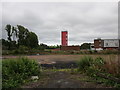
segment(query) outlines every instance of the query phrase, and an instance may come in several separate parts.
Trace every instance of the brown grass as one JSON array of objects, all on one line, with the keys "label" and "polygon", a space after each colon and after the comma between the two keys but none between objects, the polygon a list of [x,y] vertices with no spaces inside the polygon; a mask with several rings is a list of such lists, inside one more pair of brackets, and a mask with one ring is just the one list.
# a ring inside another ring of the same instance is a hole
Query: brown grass
[{"label": "brown grass", "polygon": [[116,74],[120,74],[119,69],[120,69],[119,66],[120,64],[118,64],[119,60],[118,55],[109,55],[105,58],[103,59],[106,61],[105,68],[109,73],[116,75]]},{"label": "brown grass", "polygon": [[[82,57],[86,55],[37,55],[39,56],[35,55],[30,55],[32,56],[25,56],[31,59],[34,59],[41,63],[48,63],[58,61],[67,61],[65,62],[70,61],[75,61],[80,60],[81,56]],[[106,63],[105,67],[108,72],[114,74],[120,74],[120,55],[116,55],[112,54],[114,55],[87,55],[85,56],[90,56],[94,58],[98,57],[102,57],[106,62]],[[3,56],[3,58],[17,58],[20,56]]]}]

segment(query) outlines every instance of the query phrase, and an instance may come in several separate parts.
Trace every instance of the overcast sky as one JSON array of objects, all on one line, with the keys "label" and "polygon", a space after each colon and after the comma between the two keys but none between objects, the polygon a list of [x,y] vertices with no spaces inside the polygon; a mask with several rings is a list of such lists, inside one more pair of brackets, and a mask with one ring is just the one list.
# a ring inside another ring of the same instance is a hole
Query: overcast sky
[{"label": "overcast sky", "polygon": [[117,39],[118,37],[118,3],[116,2],[69,2],[44,2],[46,3],[40,2],[4,2],[2,5],[2,37],[5,38],[6,38],[6,33],[4,29],[6,24],[10,24],[14,26],[18,25],[19,24],[24,26],[30,30],[31,31],[36,33],[38,37],[40,43],[44,43],[48,45],[60,45],[61,43],[61,31],[66,30],[68,31],[68,36],[69,36],[68,40],[69,40],[68,44],[71,45],[79,45],[86,42],[94,42],[92,41],[96,38],[111,39]]}]

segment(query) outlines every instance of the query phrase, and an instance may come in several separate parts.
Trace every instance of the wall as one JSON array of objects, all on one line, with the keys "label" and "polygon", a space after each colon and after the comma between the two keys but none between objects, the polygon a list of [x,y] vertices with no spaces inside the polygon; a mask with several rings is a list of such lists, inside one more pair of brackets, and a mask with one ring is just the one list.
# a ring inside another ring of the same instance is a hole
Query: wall
[{"label": "wall", "polygon": [[73,50],[78,51],[80,50],[80,46],[61,46],[61,50],[65,51],[69,51]]},{"label": "wall", "polygon": [[95,39],[94,42],[94,48],[102,48],[103,46],[103,40],[99,39]]}]

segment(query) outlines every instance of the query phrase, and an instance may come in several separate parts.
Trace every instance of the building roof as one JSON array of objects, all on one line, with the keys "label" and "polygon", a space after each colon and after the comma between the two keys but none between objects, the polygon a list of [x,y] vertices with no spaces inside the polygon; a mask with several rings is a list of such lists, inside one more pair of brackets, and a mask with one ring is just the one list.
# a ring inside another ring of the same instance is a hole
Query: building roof
[{"label": "building roof", "polygon": [[93,39],[96,40],[120,40],[120,39]]}]

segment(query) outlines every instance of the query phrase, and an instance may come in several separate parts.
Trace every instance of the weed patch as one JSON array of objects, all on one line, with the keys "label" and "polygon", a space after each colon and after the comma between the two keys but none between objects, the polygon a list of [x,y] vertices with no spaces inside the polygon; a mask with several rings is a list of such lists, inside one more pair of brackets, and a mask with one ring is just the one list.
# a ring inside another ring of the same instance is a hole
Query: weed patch
[{"label": "weed patch", "polygon": [[80,71],[87,74],[88,76],[92,77],[98,82],[106,84],[106,85],[115,87],[120,88],[120,78],[118,78],[116,79],[115,75],[108,73],[107,69],[105,67],[106,63],[104,59],[100,57],[98,57],[94,59],[92,57],[88,57],[84,56],[86,57],[80,58],[82,59],[77,62],[78,67],[78,71]]},{"label": "weed patch", "polygon": [[13,88],[18,87],[22,84],[26,82],[25,80],[31,77],[32,76],[39,75],[40,73],[40,72],[39,68],[38,63],[33,60],[31,60],[27,58],[19,58],[17,59],[13,59],[3,60],[2,63],[2,87],[5,88]]},{"label": "weed patch", "polygon": [[89,68],[90,67],[93,62],[93,61],[92,57],[86,56],[84,57],[82,57],[81,60],[80,59],[77,63],[78,67],[78,71],[86,71],[88,67]]}]

